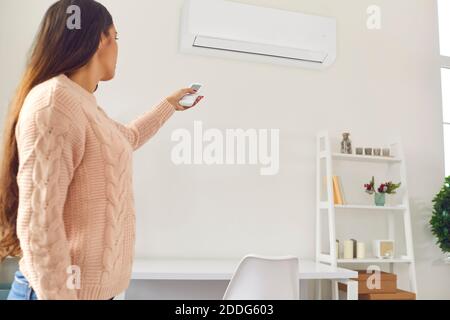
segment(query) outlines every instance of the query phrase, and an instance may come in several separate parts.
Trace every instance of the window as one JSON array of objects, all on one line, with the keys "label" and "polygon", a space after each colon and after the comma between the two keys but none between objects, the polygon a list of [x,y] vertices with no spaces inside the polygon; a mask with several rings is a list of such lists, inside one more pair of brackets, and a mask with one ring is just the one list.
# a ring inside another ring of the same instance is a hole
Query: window
[{"label": "window", "polygon": [[450,28],[450,1],[446,0],[439,0],[438,2],[439,18],[440,40],[441,51],[441,55],[446,56],[450,56],[450,34],[449,36]]},{"label": "window", "polygon": [[439,19],[439,23],[441,62],[442,93],[443,101],[444,141],[445,163],[445,175],[450,176],[450,0],[438,0]]}]

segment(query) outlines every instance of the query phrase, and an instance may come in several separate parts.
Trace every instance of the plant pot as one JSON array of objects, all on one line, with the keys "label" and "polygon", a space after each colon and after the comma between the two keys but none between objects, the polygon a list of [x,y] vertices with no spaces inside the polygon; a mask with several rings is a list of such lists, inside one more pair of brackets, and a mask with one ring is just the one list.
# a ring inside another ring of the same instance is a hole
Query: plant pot
[{"label": "plant pot", "polygon": [[385,194],[386,193],[375,193],[374,199],[375,201],[375,205],[378,206],[384,206],[386,201]]}]

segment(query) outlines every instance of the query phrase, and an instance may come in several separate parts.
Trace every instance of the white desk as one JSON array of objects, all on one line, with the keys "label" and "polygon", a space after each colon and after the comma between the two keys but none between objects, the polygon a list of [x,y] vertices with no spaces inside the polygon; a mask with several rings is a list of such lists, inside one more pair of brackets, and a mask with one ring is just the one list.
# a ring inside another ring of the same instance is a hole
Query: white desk
[{"label": "white desk", "polygon": [[[230,280],[239,264],[240,260],[217,259],[135,259],[132,274],[132,280]],[[299,280],[331,280],[336,288],[338,282],[347,284],[347,299],[352,300],[356,300],[358,296],[358,289],[357,282],[349,279],[353,278],[357,278],[358,275],[356,271],[335,267],[306,260],[300,260],[299,265]],[[336,293],[333,293],[333,298],[337,299]]]}]

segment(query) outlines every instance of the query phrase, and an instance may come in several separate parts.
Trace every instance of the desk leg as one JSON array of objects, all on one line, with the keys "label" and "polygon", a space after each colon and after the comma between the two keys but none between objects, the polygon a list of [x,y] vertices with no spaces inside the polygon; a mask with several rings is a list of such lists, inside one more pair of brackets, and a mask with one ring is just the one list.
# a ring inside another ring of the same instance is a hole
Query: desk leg
[{"label": "desk leg", "polygon": [[318,300],[322,300],[322,281],[320,279],[316,279],[318,280],[315,280],[315,299]]},{"label": "desk leg", "polygon": [[347,300],[358,300],[358,282],[354,280],[346,279],[341,279],[343,280],[338,280],[336,281],[336,285],[339,283],[345,284],[347,287]]},{"label": "desk leg", "polygon": [[339,300],[339,294],[338,285],[338,281],[336,280],[332,280],[331,283],[331,290],[332,300]]},{"label": "desk leg", "polygon": [[309,280],[300,280],[300,286],[299,299],[302,300],[309,300]]}]

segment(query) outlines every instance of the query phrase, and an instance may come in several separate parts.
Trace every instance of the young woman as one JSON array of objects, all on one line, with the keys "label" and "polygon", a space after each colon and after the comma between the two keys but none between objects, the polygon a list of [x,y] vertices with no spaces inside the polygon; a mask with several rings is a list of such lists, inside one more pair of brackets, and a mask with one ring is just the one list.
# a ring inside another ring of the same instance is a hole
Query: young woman
[{"label": "young woman", "polygon": [[[179,103],[182,97],[196,92],[191,89],[183,89],[166,98],[157,106],[126,126],[111,119],[97,104],[93,94],[99,82],[111,80],[114,76],[118,50],[116,30],[111,16],[105,7],[93,0],[61,0],[50,7],[44,18],[30,57],[27,68],[10,111],[4,137],[3,161],[0,170],[0,261],[9,256],[20,256],[19,267],[8,299],[110,299],[124,291],[129,283],[134,252],[135,230],[135,218],[132,187],[132,153],[153,137],[174,112],[186,110]],[[69,7],[74,5],[80,9],[81,28],[68,28]],[[198,97],[196,104],[203,98]]]}]

